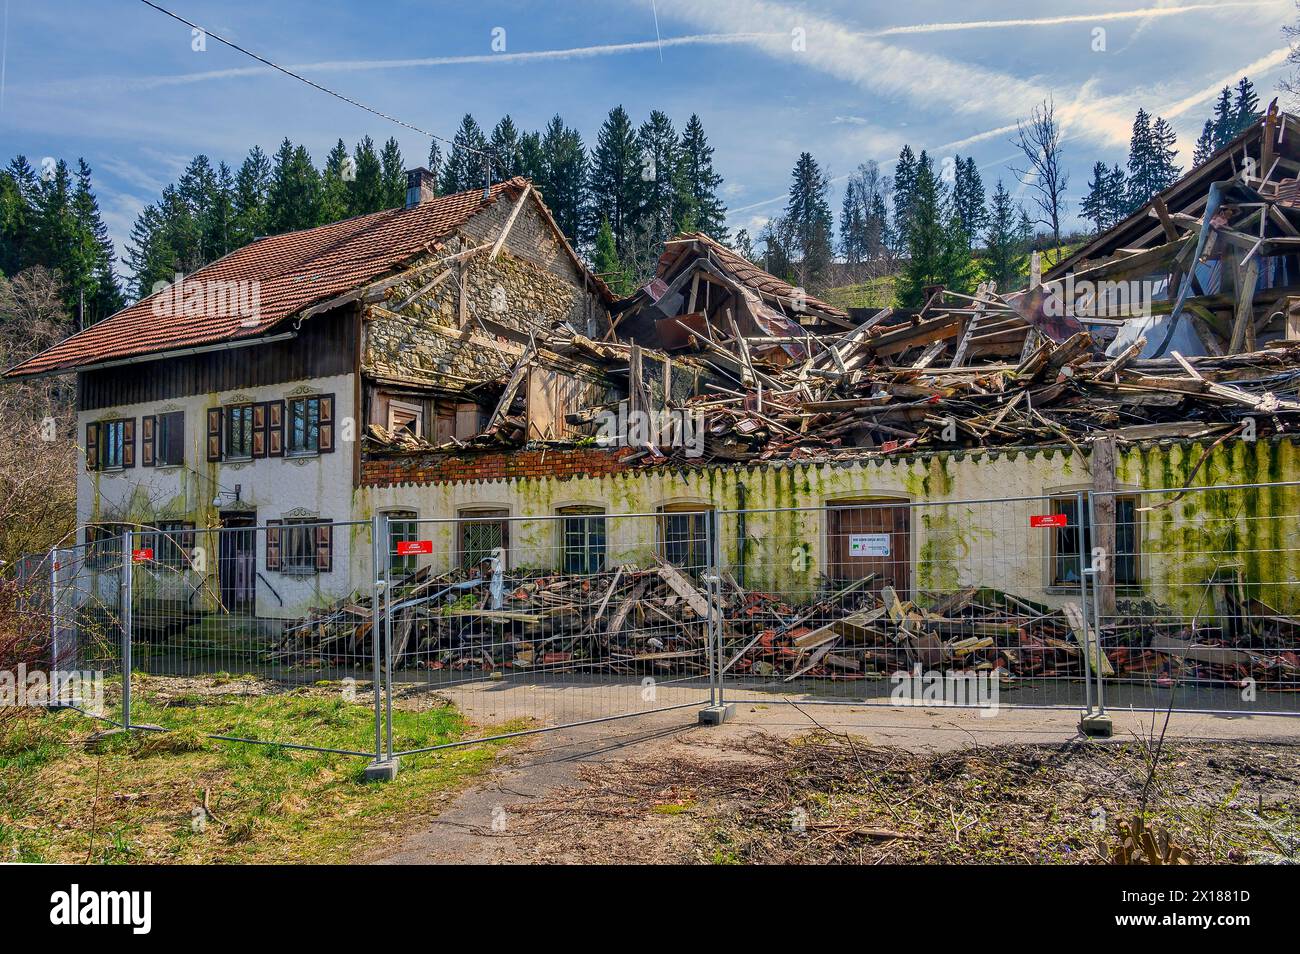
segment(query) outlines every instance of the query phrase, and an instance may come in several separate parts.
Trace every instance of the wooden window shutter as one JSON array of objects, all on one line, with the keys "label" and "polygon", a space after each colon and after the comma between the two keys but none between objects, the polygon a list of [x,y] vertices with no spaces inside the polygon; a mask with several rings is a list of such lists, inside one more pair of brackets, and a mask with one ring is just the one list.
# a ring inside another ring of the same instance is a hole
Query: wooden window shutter
[{"label": "wooden window shutter", "polygon": [[155,446],[157,418],[152,415],[146,415],[141,418],[141,466],[146,467],[154,467],[156,462]]},{"label": "wooden window shutter", "polygon": [[318,572],[330,572],[332,568],[332,522],[323,520],[321,524],[315,527],[315,565]]},{"label": "wooden window shutter", "polygon": [[135,419],[125,419],[123,425],[122,467],[132,469],[135,465]]},{"label": "wooden window shutter", "polygon": [[266,520],[266,545],[265,566],[268,571],[278,571],[282,570],[281,529],[283,521],[279,520]]},{"label": "wooden window shutter", "polygon": [[263,458],[267,456],[268,407],[266,403],[257,403],[252,406],[252,458]]},{"label": "wooden window shutter", "polygon": [[99,446],[100,424],[91,422],[86,425],[86,433],[85,450],[87,471],[94,471],[99,469]]},{"label": "wooden window shutter", "polygon": [[284,457],[284,430],[285,402],[282,400],[267,402],[267,455],[271,457]]},{"label": "wooden window shutter", "polygon": [[183,411],[168,413],[167,446],[161,449],[166,455],[166,464],[182,464],[184,459],[184,445],[185,415]]},{"label": "wooden window shutter", "polygon": [[207,461],[220,461],[222,457],[222,440],[224,412],[221,407],[207,409]]},{"label": "wooden window shutter", "polygon": [[319,396],[319,424],[318,449],[320,453],[329,453],[335,451],[335,399],[333,394]]}]

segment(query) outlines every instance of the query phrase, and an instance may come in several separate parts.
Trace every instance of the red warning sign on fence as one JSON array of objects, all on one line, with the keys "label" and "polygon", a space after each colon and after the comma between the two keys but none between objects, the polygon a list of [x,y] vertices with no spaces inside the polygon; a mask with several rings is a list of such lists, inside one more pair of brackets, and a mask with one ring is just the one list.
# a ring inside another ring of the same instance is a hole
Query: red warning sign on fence
[{"label": "red warning sign on fence", "polygon": [[137,548],[132,550],[132,562],[141,562],[152,561],[154,557],[154,552],[153,548]]},{"label": "red warning sign on fence", "polygon": [[1031,527],[1037,528],[1052,527],[1066,527],[1068,522],[1066,514],[1050,514],[1048,515],[1032,515],[1030,519]]},{"label": "red warning sign on fence", "polygon": [[415,541],[398,541],[396,551],[399,556],[403,556],[432,553],[432,540],[417,540]]}]

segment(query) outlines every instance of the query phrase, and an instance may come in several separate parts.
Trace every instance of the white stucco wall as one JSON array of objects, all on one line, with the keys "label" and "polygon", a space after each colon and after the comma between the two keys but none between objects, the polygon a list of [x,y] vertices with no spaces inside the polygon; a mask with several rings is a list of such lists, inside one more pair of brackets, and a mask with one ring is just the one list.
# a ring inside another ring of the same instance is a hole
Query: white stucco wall
[{"label": "white stucco wall", "polygon": [[[258,616],[289,617],[300,615],[307,609],[346,595],[351,589],[348,573],[355,533],[348,523],[353,517],[353,445],[358,433],[350,412],[353,402],[353,375],[342,375],[80,412],[77,432],[84,437],[86,424],[124,418],[136,419],[136,466],[125,470],[87,471],[83,463],[78,480],[78,525],[97,522],[128,522],[148,525],[168,521],[191,521],[199,529],[218,526],[221,511],[240,510],[254,515],[259,526],[270,520],[311,516],[334,520],[332,572],[298,576],[266,570],[265,533],[257,532],[257,569],[264,579],[258,579],[256,612]],[[209,462],[206,458],[206,411],[213,406],[292,398],[312,394],[335,395],[335,452],[305,457],[261,458],[247,461]],[[142,467],[140,417],[182,410],[185,415],[185,461],[181,466]],[[183,588],[175,573],[162,573],[173,591]],[[216,537],[198,533],[196,545],[209,538],[215,551]],[[219,507],[212,505],[220,490],[229,492]],[[188,572],[185,585],[195,586],[198,577]],[[241,501],[235,505],[231,496],[238,483]],[[207,553],[210,569],[216,566],[216,552]],[[368,550],[368,532],[365,528],[361,548]],[[78,529],[78,543],[85,540],[84,530]]]}]

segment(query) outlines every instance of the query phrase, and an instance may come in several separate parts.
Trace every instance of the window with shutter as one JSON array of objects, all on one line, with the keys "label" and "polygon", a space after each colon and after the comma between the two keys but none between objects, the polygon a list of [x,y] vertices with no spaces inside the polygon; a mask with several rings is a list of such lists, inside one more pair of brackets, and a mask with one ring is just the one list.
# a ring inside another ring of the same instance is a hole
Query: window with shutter
[{"label": "window with shutter", "polygon": [[160,467],[184,464],[184,411],[175,411],[155,416],[154,432],[155,465]]},{"label": "window with shutter", "polygon": [[280,571],[283,567],[281,546],[282,520],[266,520],[266,551],[265,562],[267,571]]},{"label": "window with shutter", "polygon": [[328,521],[324,521],[315,528],[315,567],[318,572],[332,572],[332,524]]},{"label": "window with shutter", "polygon": [[293,399],[288,402],[288,420],[289,424],[288,453],[293,456],[313,455],[321,451],[321,397],[309,397]]},{"label": "window with shutter", "polygon": [[271,457],[284,457],[284,431],[285,401],[279,400],[267,402],[267,454]]},{"label": "window with shutter", "polygon": [[156,420],[155,416],[146,415],[141,418],[141,466],[146,467],[155,467],[155,442]]},{"label": "window with shutter", "polygon": [[223,409],[218,407],[207,409],[207,461],[218,461],[222,460],[223,440],[222,442],[224,416]]},{"label": "window with shutter", "polygon": [[98,423],[93,422],[86,425],[85,453],[87,470],[92,471],[99,469],[100,448],[99,439],[100,429]]},{"label": "window with shutter", "polygon": [[335,399],[333,394],[319,396],[318,437],[318,448],[320,453],[332,453],[335,449]]},{"label": "window with shutter", "polygon": [[135,419],[127,419],[122,422],[122,454],[121,459],[123,468],[133,468],[135,464]]},{"label": "window with shutter", "polygon": [[268,418],[268,409],[266,403],[259,403],[252,405],[252,414],[251,457],[256,458],[263,458],[267,456]]}]

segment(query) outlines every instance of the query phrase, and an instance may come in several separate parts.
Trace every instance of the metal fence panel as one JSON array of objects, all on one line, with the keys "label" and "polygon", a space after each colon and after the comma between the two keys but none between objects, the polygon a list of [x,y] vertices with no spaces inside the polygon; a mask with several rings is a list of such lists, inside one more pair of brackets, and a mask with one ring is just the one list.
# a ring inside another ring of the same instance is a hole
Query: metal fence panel
[{"label": "metal fence panel", "polygon": [[1097,578],[1094,601],[1102,648],[1107,660],[1101,695],[1105,707],[1294,715],[1300,712],[1300,482],[1209,486],[1182,490],[1141,491],[1125,490],[1090,495],[1093,559]]},{"label": "metal fence panel", "polygon": [[[389,564],[384,567],[387,664],[396,704],[429,713],[453,704],[470,722],[461,743],[707,704],[711,683],[710,607],[704,581],[713,539],[708,511],[682,509],[628,517],[579,509],[549,517],[512,518],[493,513],[466,514],[459,519],[387,520]],[[441,746],[414,744],[399,727],[393,730],[392,753],[399,755]]]},{"label": "metal fence panel", "polygon": [[[378,683],[371,645],[370,587],[366,578],[371,559],[370,524],[320,521],[307,516],[270,524],[201,529],[145,529],[133,531],[123,559],[131,589],[129,653],[136,691],[133,719],[172,728],[171,708],[185,703],[185,693],[209,692],[250,699],[308,691],[334,697],[341,708],[336,724],[313,726],[311,720],[246,718],[223,735],[234,739],[373,755],[378,749],[371,727],[373,718],[353,707],[377,708],[373,700]],[[150,675],[170,677],[165,696],[145,694]],[[190,677],[216,677],[215,684],[186,686]]]},{"label": "metal fence panel", "polygon": [[1089,704],[1090,688],[1082,641],[1087,615],[1080,522],[1085,496],[1073,490],[1057,496],[944,503],[863,497],[821,507],[726,511],[719,513],[720,569],[730,598],[724,609],[721,662],[724,701],[894,705],[998,705],[1083,708]]}]

